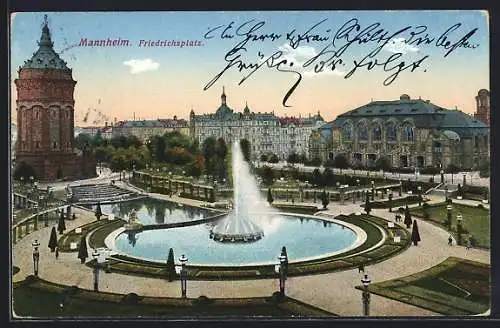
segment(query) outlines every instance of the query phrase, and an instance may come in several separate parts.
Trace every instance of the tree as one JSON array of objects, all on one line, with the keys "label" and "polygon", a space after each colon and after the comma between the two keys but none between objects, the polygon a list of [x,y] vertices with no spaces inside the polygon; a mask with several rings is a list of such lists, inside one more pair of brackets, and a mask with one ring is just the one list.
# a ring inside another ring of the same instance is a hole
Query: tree
[{"label": "tree", "polygon": [[262,154],[260,157],[260,161],[263,162],[267,162],[268,160],[268,156],[266,154]]},{"label": "tree", "polygon": [[216,143],[215,148],[215,152],[218,158],[223,160],[226,156],[228,151],[226,143],[224,139],[223,138],[219,138]]},{"label": "tree", "polygon": [[412,231],[411,240],[416,247],[418,243],[420,241],[421,241],[417,224],[417,222],[415,219],[413,222],[413,226]]},{"label": "tree", "polygon": [[324,166],[328,168],[332,168],[335,167],[335,163],[333,159],[327,159],[324,164]]},{"label": "tree", "polygon": [[267,201],[270,204],[272,204],[274,200],[273,196],[272,195],[271,188],[268,188]]},{"label": "tree", "polygon": [[286,259],[284,263],[284,268],[285,272],[284,272],[286,276],[288,273],[288,258],[286,248],[287,247],[283,246],[281,251],[281,255],[285,256]]},{"label": "tree", "polygon": [[102,217],[102,212],[100,204],[100,202],[98,202],[97,205],[95,212],[95,218],[96,216],[97,220],[100,220],[101,215]]},{"label": "tree", "polygon": [[56,229],[54,226],[51,231],[51,233],[49,241],[48,246],[51,250],[51,252],[54,252],[56,247],[58,246],[57,237]]},{"label": "tree", "polygon": [[479,163],[479,176],[482,178],[490,177],[490,161],[488,160],[484,160],[486,161],[482,161],[480,165]]},{"label": "tree", "polygon": [[338,154],[334,159],[334,166],[339,169],[341,170],[343,169],[347,169],[349,166],[348,161],[345,155],[341,154]]},{"label": "tree", "polygon": [[391,168],[391,164],[389,158],[386,156],[381,156],[376,160],[375,165],[378,170],[389,171]]},{"label": "tree", "polygon": [[369,197],[368,193],[366,196],[365,205],[364,209],[367,214],[370,214],[372,207]]},{"label": "tree", "polygon": [[248,162],[251,160],[251,146],[250,142],[246,139],[241,139],[240,142],[241,151],[242,151],[244,159]]},{"label": "tree", "polygon": [[204,156],[205,160],[205,166],[206,174],[208,175],[212,175],[215,170],[214,161],[211,159],[215,156],[216,152],[216,140],[214,137],[210,137],[206,139],[205,139],[202,145],[202,155]]},{"label": "tree", "polygon": [[404,216],[405,214],[404,223],[408,229],[409,228],[411,227],[412,221],[410,211],[408,206],[407,204],[405,208],[405,211]]},{"label": "tree", "polygon": [[279,161],[279,159],[277,155],[276,154],[272,154],[272,155],[269,160],[270,163],[278,163]]},{"label": "tree", "polygon": [[159,137],[157,138],[156,139],[155,156],[157,161],[160,162],[164,162],[165,158],[166,143],[165,142],[164,138],[160,137]]},{"label": "tree", "polygon": [[448,165],[446,169],[446,172],[449,173],[455,174],[460,172],[460,168],[456,165],[452,163]]},{"label": "tree", "polygon": [[317,168],[313,170],[312,175],[312,180],[311,182],[315,185],[320,185],[322,179],[322,175],[319,169]]},{"label": "tree", "polygon": [[323,173],[324,180],[326,185],[329,186],[333,186],[335,181],[335,177],[333,172],[332,169],[328,168],[326,168]]},{"label": "tree", "polygon": [[329,195],[327,194],[325,190],[323,190],[322,197],[321,195],[322,201],[323,209],[327,209],[327,207],[330,201],[329,199]]},{"label": "tree", "polygon": [[308,165],[315,166],[320,166],[322,162],[322,161],[319,157],[315,157],[311,159],[308,163]]},{"label": "tree", "polygon": [[270,185],[273,183],[274,177],[274,172],[271,167],[265,166],[263,169],[263,173],[262,174],[263,176],[263,180],[265,184]]},{"label": "tree", "polygon": [[90,149],[93,143],[94,138],[88,133],[79,133],[74,139],[74,147],[80,150],[89,149]]},{"label": "tree", "polygon": [[79,250],[78,253],[78,257],[81,261],[82,264],[84,264],[86,259],[88,256],[87,246],[86,242],[85,235],[82,235],[80,242]]},{"label": "tree", "polygon": [[62,210],[61,213],[58,224],[57,229],[59,232],[59,234],[64,234],[62,233],[66,230],[65,219],[64,213]]},{"label": "tree", "polygon": [[288,163],[292,164],[292,165],[298,162],[299,158],[299,156],[294,152],[292,153],[288,156],[287,162],[288,160]]},{"label": "tree", "polygon": [[173,248],[170,248],[166,265],[166,269],[168,276],[168,281],[170,282],[174,280],[176,276],[175,266],[174,257],[174,253]]}]

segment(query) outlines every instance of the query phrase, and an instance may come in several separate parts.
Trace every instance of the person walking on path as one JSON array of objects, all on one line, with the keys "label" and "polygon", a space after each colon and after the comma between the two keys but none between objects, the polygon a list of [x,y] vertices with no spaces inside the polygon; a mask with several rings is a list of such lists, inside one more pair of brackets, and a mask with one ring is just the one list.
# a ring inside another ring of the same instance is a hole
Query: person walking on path
[{"label": "person walking on path", "polygon": [[471,240],[471,239],[470,236],[467,240],[466,248],[468,251],[471,247],[471,243],[472,245]]},{"label": "person walking on path", "polygon": [[451,246],[452,246],[452,239],[451,234],[448,239],[448,245]]},{"label": "person walking on path", "polygon": [[362,264],[361,263],[358,267],[358,273],[359,273],[363,272],[364,274],[364,265]]},{"label": "person walking on path", "polygon": [[59,255],[59,250],[57,246],[55,252],[56,261],[58,259]]}]

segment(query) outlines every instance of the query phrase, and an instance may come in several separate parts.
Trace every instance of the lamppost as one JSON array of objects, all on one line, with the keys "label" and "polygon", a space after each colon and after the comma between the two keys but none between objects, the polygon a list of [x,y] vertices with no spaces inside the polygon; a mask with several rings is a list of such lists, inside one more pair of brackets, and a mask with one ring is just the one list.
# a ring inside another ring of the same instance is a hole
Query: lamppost
[{"label": "lamppost", "polygon": [[444,170],[441,170],[440,172],[441,178],[441,182],[443,185],[444,181]]},{"label": "lamppost", "polygon": [[466,184],[466,173],[463,173],[463,186],[467,185]]},{"label": "lamppost", "polygon": [[448,227],[451,232],[452,224],[452,216],[451,212],[452,210],[452,206],[451,204],[446,206],[447,211],[447,215]]},{"label": "lamppost", "polygon": [[100,255],[96,248],[93,250],[92,256],[94,260],[94,291],[98,292],[99,288],[98,289],[99,271],[99,255]]},{"label": "lamppost", "polygon": [[32,243],[33,251],[33,261],[34,271],[34,275],[38,277],[39,265],[39,260],[40,256],[38,248],[39,248],[40,244],[37,239]]},{"label": "lamppost", "polygon": [[32,176],[29,177],[30,181],[30,186],[33,187],[34,183],[34,177]]},{"label": "lamppost", "polygon": [[372,179],[371,183],[372,187],[372,201],[374,201],[375,197],[375,189],[374,185],[375,183]]},{"label": "lamppost", "polygon": [[182,298],[186,298],[187,284],[187,278],[186,263],[188,262],[188,258],[183,254],[179,257],[179,261],[181,265],[179,269],[178,265],[176,268],[177,273],[180,275],[181,287],[181,292]]},{"label": "lamppost", "polygon": [[368,287],[371,282],[371,280],[369,279],[367,274],[365,274],[363,278],[362,277],[361,282],[363,285],[362,299],[363,303],[363,315],[365,316],[369,316],[370,292],[369,294]]},{"label": "lamppost", "polygon": [[419,206],[423,205],[422,204],[422,187],[420,186],[417,187],[418,193]]},{"label": "lamppost", "polygon": [[399,197],[403,196],[402,195],[402,191],[403,187],[402,185],[402,181],[400,178],[399,183],[400,186],[399,191]]},{"label": "lamppost", "polygon": [[20,177],[21,185],[22,186],[24,186],[24,176],[22,176]]},{"label": "lamppost", "polygon": [[462,219],[463,219],[461,214],[458,214],[457,217],[457,244],[460,245],[461,245],[461,241],[462,227]]},{"label": "lamppost", "polygon": [[285,254],[281,254],[278,256],[279,264],[275,266],[275,272],[278,273],[279,277],[280,290],[280,294],[282,297],[285,296],[285,292],[286,268],[287,257]]}]

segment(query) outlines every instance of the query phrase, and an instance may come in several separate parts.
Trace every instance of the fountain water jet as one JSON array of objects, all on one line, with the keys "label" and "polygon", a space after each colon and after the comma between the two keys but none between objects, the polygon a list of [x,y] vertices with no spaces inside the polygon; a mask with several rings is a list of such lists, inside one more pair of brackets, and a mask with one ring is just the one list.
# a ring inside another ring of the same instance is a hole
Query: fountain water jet
[{"label": "fountain water jet", "polygon": [[256,223],[256,220],[266,220],[271,218],[272,211],[269,208],[266,201],[261,194],[256,180],[250,171],[250,166],[244,159],[239,143],[235,141],[232,146],[233,196],[233,210],[212,229],[210,233],[210,237],[217,241],[226,242],[249,242],[260,239],[264,236],[264,232],[260,226]]}]

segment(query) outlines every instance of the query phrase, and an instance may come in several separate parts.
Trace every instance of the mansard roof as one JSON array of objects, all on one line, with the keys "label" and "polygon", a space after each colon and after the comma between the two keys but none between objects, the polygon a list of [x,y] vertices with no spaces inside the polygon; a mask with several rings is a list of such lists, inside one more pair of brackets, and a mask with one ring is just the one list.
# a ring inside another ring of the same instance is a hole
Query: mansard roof
[{"label": "mansard roof", "polygon": [[332,127],[340,127],[348,120],[355,122],[364,118],[371,120],[376,118],[384,120],[391,118],[395,119],[401,123],[405,120],[410,119],[417,128],[423,128],[436,129],[440,131],[445,130],[450,130],[456,132],[461,136],[480,135],[485,135],[489,134],[489,129],[484,123],[476,119],[472,116],[457,110],[446,109],[421,99],[410,99],[408,95],[403,95],[399,100],[389,101],[373,101],[365,105],[339,115],[332,123]]}]

